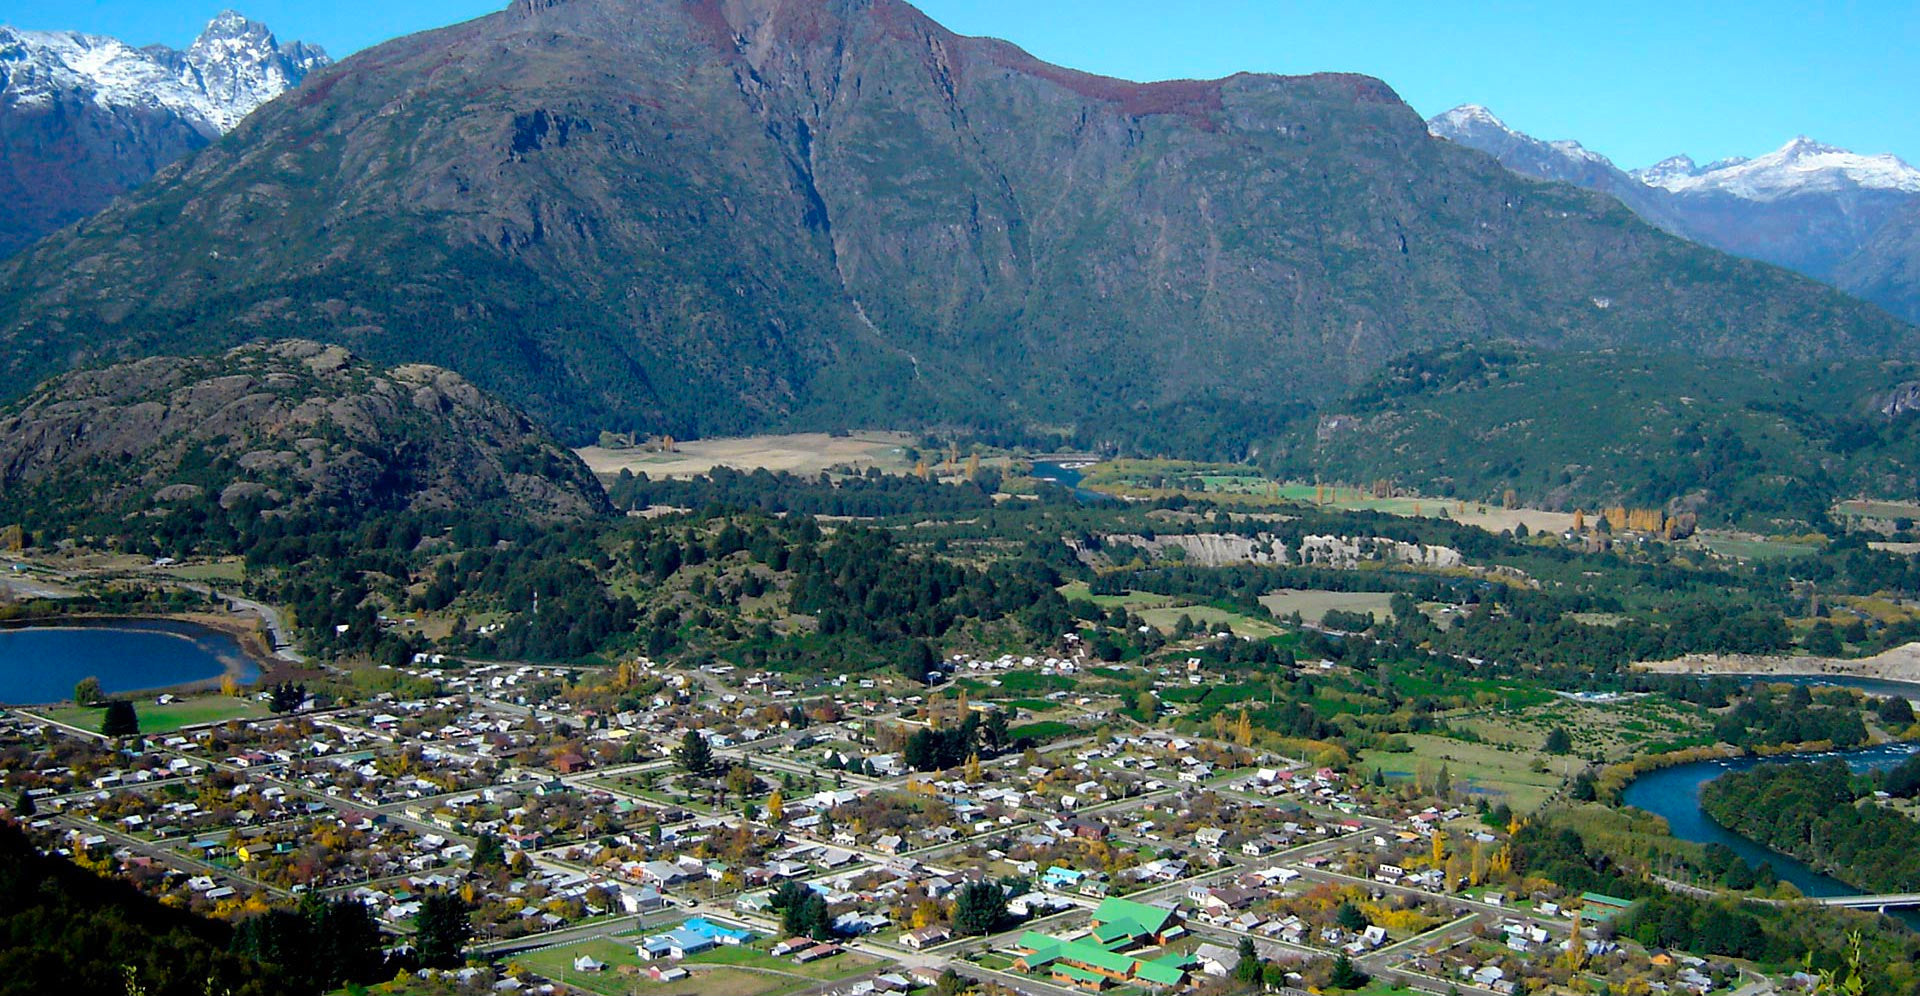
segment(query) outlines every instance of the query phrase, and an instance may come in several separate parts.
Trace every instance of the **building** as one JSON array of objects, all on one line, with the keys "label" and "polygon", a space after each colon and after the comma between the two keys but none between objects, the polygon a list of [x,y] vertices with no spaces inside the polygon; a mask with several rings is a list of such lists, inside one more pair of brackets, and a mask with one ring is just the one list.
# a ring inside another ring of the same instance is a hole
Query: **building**
[{"label": "building", "polygon": [[1064,940],[1030,930],[1016,943],[1020,954],[1014,963],[1014,969],[1032,974],[1043,974],[1056,983],[1097,992],[1114,985],[1138,985],[1153,989],[1173,989],[1188,983],[1191,956],[1169,955],[1149,960],[1112,950],[1093,940]]}]

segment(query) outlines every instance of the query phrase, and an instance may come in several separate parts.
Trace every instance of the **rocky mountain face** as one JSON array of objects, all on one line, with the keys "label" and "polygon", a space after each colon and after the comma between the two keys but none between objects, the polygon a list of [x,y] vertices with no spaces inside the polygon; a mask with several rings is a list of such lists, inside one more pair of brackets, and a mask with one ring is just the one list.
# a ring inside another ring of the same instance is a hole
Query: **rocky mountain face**
[{"label": "rocky mountain face", "polygon": [[464,509],[494,504],[537,518],[576,517],[606,511],[605,495],[587,468],[515,410],[446,370],[416,364],[381,371],[337,346],[282,340],[198,358],[158,357],[64,375],[0,412],[0,502],[20,516],[32,512],[53,522],[73,513],[143,515],[197,503],[233,508],[245,504],[268,510]]},{"label": "rocky mountain face", "polygon": [[956,36],[898,0],[519,0],[500,14],[385,44],[313,74],[297,95],[268,104],[225,139],[94,218],[0,265],[0,391],[15,391],[77,362],[223,347],[289,333],[339,342],[384,362],[423,360],[456,369],[576,439],[605,428],[712,434],[776,427],[965,425],[1030,430],[1089,425],[1117,437],[1147,429],[1225,446],[1277,425],[1276,405],[1338,397],[1392,356],[1432,343],[1506,337],[1553,350],[1638,345],[1715,356],[1820,358],[1912,349],[1917,331],[1815,283],[1670,238],[1602,195],[1524,181],[1478,153],[1430,138],[1423,121],[1382,82],[1346,74],[1135,84],[1048,65],[1001,41]]},{"label": "rocky mountain face", "polygon": [[145,182],[165,166],[217,139],[259,106],[299,84],[310,71],[330,63],[323,50],[297,42],[281,44],[265,26],[228,10],[216,17],[185,52],[159,46],[137,49],[115,39],[76,33],[21,31],[0,25],[0,201],[9,207],[0,217],[0,256],[18,250],[48,233],[98,211],[113,197]]},{"label": "rocky mountain face", "polygon": [[1484,108],[1468,105],[1429,120],[1432,134],[1490,154],[1510,169],[1529,177],[1565,182],[1612,195],[1647,220],[1675,234],[1738,255],[1783,266],[1863,296],[1911,320],[1920,321],[1920,290],[1895,275],[1920,264],[1920,258],[1899,256],[1900,228],[1920,205],[1920,171],[1891,155],[1862,155],[1800,137],[1765,156],[1725,160],[1701,167],[1684,154],[1629,173],[1575,142],[1543,142],[1511,129]]},{"label": "rocky mountain face", "polygon": [[1430,119],[1427,126],[1433,135],[1490,154],[1511,170],[1533,178],[1562,182],[1611,195],[1627,205],[1643,218],[1671,232],[1683,234],[1681,220],[1670,211],[1667,195],[1653,188],[1640,177],[1620,169],[1610,159],[1571,140],[1544,141],[1514,130],[1487,108],[1478,105],[1464,105]]}]

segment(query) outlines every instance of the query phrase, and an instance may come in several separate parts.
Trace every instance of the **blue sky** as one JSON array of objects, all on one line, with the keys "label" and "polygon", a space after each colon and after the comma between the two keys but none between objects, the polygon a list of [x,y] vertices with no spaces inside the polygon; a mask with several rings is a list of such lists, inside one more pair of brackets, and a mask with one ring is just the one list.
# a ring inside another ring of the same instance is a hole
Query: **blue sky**
[{"label": "blue sky", "polygon": [[[1759,155],[1802,133],[1864,152],[1893,152],[1920,164],[1920,117],[1911,106],[1920,84],[1920,1],[1903,0],[1673,0],[1660,4],[1407,0],[923,0],[921,8],[956,31],[1008,38],[1048,61],[1134,79],[1213,77],[1240,71],[1295,73],[1328,70],[1359,71],[1383,78],[1424,115],[1466,102],[1487,104],[1515,127],[1544,138],[1576,138],[1631,169],[1683,151],[1704,162],[1728,155]],[[318,42],[339,55],[396,35],[488,13],[505,0],[225,0],[288,37]],[[115,35],[131,42],[185,45],[224,0],[0,0],[0,22],[27,28],[71,28]]]}]

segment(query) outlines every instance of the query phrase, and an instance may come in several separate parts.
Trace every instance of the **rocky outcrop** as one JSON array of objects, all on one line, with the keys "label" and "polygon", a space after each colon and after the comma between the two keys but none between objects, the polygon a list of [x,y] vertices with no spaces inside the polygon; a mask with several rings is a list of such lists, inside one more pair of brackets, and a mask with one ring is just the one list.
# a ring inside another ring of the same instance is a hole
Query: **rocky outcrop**
[{"label": "rocky outcrop", "polygon": [[41,509],[142,510],[185,502],[210,501],[230,510],[250,504],[264,511],[324,507],[346,510],[474,508],[490,504],[543,518],[584,516],[606,511],[605,495],[587,468],[519,413],[450,371],[420,364],[379,371],[341,347],[305,341],[286,341],[234,349],[217,357],[153,357],[57,378],[0,414],[0,502]]},{"label": "rocky outcrop", "polygon": [[[1448,547],[1417,545],[1381,538],[1329,536],[1304,536],[1298,550],[1291,550],[1284,539],[1265,532],[1251,537],[1232,534],[1205,533],[1146,536],[1135,534],[1116,534],[1103,537],[1103,548],[1130,547],[1145,551],[1155,561],[1176,561],[1198,567],[1220,567],[1241,564],[1282,565],[1299,564],[1349,570],[1364,562],[1391,562],[1438,569],[1462,567],[1466,561],[1458,551]],[[1077,551],[1087,560],[1099,551],[1082,549]]]}]

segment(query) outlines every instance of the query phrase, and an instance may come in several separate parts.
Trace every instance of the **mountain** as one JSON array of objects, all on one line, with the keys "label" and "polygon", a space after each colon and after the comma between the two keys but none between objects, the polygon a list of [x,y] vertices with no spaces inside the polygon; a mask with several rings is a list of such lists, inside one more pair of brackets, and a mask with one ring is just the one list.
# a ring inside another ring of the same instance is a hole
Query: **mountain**
[{"label": "mountain", "polygon": [[1868,300],[1883,302],[1893,313],[1920,324],[1920,198],[1916,198],[1903,212],[1879,228],[1858,251],[1838,267],[1834,277],[1838,286]]},{"label": "mountain", "polygon": [[1887,361],[1790,366],[1617,351],[1565,355],[1484,343],[1429,351],[1394,360],[1365,388],[1297,424],[1268,446],[1263,458],[1276,473],[1354,481],[1392,479],[1425,494],[1495,502],[1510,487],[1526,506],[1565,510],[1629,505],[1698,513],[1703,521],[1737,524],[1770,532],[1796,532],[1820,521],[1835,500],[1862,494],[1909,494],[1920,488],[1920,365]]},{"label": "mountain", "polygon": [[1669,213],[1666,197],[1638,176],[1619,169],[1610,159],[1571,140],[1543,141],[1511,128],[1491,111],[1480,105],[1462,105],[1428,120],[1428,130],[1435,136],[1490,154],[1511,170],[1534,178],[1562,182],[1612,195],[1647,220],[1670,232],[1681,233],[1680,221]]},{"label": "mountain", "polygon": [[1911,351],[1920,332],[1813,282],[1667,237],[1602,195],[1525,181],[1480,154],[1430,138],[1423,121],[1382,82],[1348,74],[1135,84],[1047,65],[1003,41],[956,36],[898,0],[519,0],[499,14],[391,42],[312,74],[297,94],[262,107],[231,135],[95,217],[0,265],[0,393],[74,365],[294,335],[342,343],[380,362],[426,361],[457,370],[575,440],[601,429],[667,431],[681,438],[780,427],[952,425],[1042,431],[1068,427],[1105,441],[1173,431],[1221,450],[1280,423],[1276,405],[1337,398],[1395,355],[1437,344],[1498,336],[1553,350],[1634,345],[1708,355],[1812,359]]},{"label": "mountain", "polygon": [[1909,319],[1920,318],[1920,293],[1870,276],[1900,264],[1852,261],[1882,230],[1920,202],[1920,170],[1891,155],[1862,155],[1800,137],[1764,157],[1725,159],[1702,167],[1683,154],[1629,173],[1575,142],[1543,142],[1509,128],[1484,108],[1469,104],[1430,119],[1429,128],[1434,135],[1492,155],[1508,168],[1534,178],[1564,182],[1613,195],[1645,219],[1673,233],[1733,254],[1777,264],[1859,294]]},{"label": "mountain", "polygon": [[184,53],[159,46],[137,49],[111,38],[67,32],[20,31],[0,25],[0,199],[10,207],[0,221],[0,255],[11,253],[55,230],[98,211],[113,197],[141,184],[170,163],[218,138],[259,106],[299,84],[310,71],[330,63],[322,49],[297,42],[281,44],[266,27],[227,10],[216,17]]},{"label": "mountain", "polygon": [[378,370],[341,347],[284,340],[201,357],[152,357],[56,378],[0,412],[0,502],[25,521],[59,524],[76,516],[139,517],[174,511],[202,517],[239,506],[281,510],[473,509],[490,504],[540,519],[598,514],[608,508],[603,491],[586,467],[513,410],[448,371],[420,365]]}]

